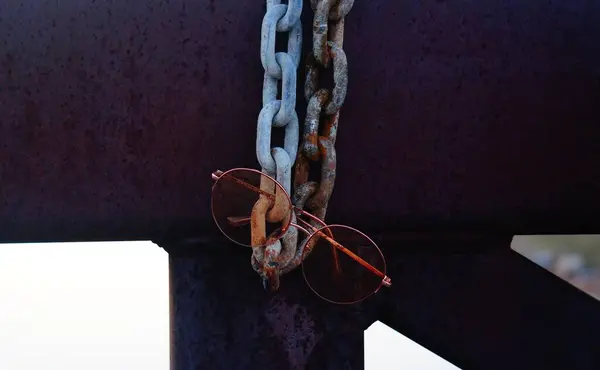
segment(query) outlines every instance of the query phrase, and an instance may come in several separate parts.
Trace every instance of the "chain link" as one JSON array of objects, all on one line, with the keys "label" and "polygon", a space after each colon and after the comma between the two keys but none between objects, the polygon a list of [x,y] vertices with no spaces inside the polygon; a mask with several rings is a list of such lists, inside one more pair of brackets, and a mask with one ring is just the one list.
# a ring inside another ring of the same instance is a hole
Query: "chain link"
[{"label": "chain link", "polygon": [[[256,146],[257,157],[263,172],[275,177],[292,196],[292,202],[299,209],[307,208],[319,219],[324,220],[335,183],[336,171],[336,157],[335,144],[338,130],[339,112],[346,97],[348,79],[347,58],[343,49],[345,17],[353,6],[355,0],[310,0],[314,13],[312,51],[306,59],[306,79],[303,93],[308,103],[301,146],[299,146],[299,121],[295,110],[297,73],[302,43],[302,32],[300,20],[302,9],[302,0],[289,0],[287,5],[281,4],[281,0],[267,0],[267,11],[263,20],[261,39],[261,61],[264,69],[263,106],[258,118]],[[267,204],[260,197],[251,216],[257,225],[252,224],[253,230],[252,240],[267,246],[254,248],[251,261],[253,267],[263,278],[266,289],[278,290],[280,275],[287,273],[299,266],[312,250],[319,238],[305,239],[298,245],[298,230],[291,226],[280,241],[269,241],[264,233],[264,222],[281,220],[282,214],[277,210],[278,204]],[[319,68],[332,69],[334,85],[332,90],[320,88]],[[272,148],[271,139],[272,127],[285,128],[284,148]],[[275,40],[278,32],[288,32],[288,52],[275,52]],[[320,182],[309,181],[310,164],[321,161]],[[297,216],[293,212],[287,216],[295,224]],[[281,83],[281,98],[277,100],[279,80]],[[291,181],[291,169],[295,165],[293,187]],[[321,227],[317,221],[309,220],[313,227]],[[269,186],[261,183],[261,189]]]},{"label": "chain link", "polygon": [[[328,57],[328,63],[333,59],[333,73],[334,87],[332,93],[331,99],[325,107],[325,114],[332,115],[339,111],[344,101],[346,96],[348,80],[347,59],[344,50],[334,42],[330,41],[326,43],[326,50]],[[319,69],[317,65],[312,63],[317,63],[314,53],[307,60],[307,81],[311,82],[305,85],[305,97],[312,96],[316,93],[316,81],[319,81]]]},{"label": "chain link", "polygon": [[[266,15],[263,19],[261,37],[261,61],[266,73],[271,77],[281,79],[282,69],[276,60],[275,54],[276,35],[278,31],[277,24],[285,15],[289,6],[284,4],[279,4],[268,8]],[[288,38],[288,50],[286,54],[292,57],[295,65],[299,66],[302,44],[302,28],[299,17],[297,21],[289,31]]]},{"label": "chain link", "polygon": [[[331,1],[333,6],[330,6],[329,19],[333,21],[342,21],[352,8],[354,4],[354,0],[339,0],[336,4],[335,1]],[[311,6],[313,11],[316,12],[319,4],[319,0],[311,0]]]},{"label": "chain link", "polygon": [[[347,57],[343,49],[345,17],[353,6],[355,0],[311,0],[311,6],[315,13],[313,23],[313,43],[312,52],[307,58],[304,94],[308,104],[304,127],[303,139],[297,154],[292,199],[295,206],[301,209],[306,208],[321,220],[325,219],[329,200],[334,188],[336,173],[336,157],[335,144],[338,130],[339,112],[345,100],[348,81]],[[286,273],[294,269],[309,255],[319,237],[302,240],[292,261],[282,269],[282,273]],[[334,87],[332,91],[319,87],[319,67],[331,69],[333,63],[333,71]],[[321,161],[321,171],[320,182],[309,181],[310,162]],[[312,219],[311,224],[315,227],[321,226]]]},{"label": "chain link", "polygon": [[[297,69],[299,65],[302,46],[302,26],[300,20],[304,0],[289,0],[287,4],[281,4],[281,0],[266,0],[267,10],[262,23],[260,57],[264,69],[263,92],[262,96],[263,106],[259,115],[257,125],[256,149],[257,159],[262,168],[262,172],[274,177],[291,194],[291,170],[297,156],[299,140],[299,121],[296,111]],[[297,253],[297,230],[291,226],[281,240],[269,240],[265,233],[265,221],[278,222],[285,217],[292,217],[291,222],[295,222],[295,215],[283,204],[277,200],[282,198],[276,196],[276,204],[268,204],[260,197],[253,209],[251,217],[252,242],[254,247],[251,259],[252,268],[262,277],[266,289],[277,290],[282,266],[287,266]],[[272,147],[271,138],[272,127],[284,128],[285,132],[283,148]],[[287,52],[275,52],[277,32],[288,33]],[[261,185],[261,190],[274,191],[274,183],[265,180]],[[278,86],[281,80],[281,95],[278,100]]]}]

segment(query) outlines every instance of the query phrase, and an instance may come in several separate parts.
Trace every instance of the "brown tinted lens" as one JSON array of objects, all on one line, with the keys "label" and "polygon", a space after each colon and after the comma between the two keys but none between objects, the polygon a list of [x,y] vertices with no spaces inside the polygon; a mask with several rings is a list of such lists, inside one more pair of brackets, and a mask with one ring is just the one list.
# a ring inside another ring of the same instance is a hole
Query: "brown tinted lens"
[{"label": "brown tinted lens", "polygon": [[[240,245],[257,247],[266,245],[266,237],[269,236],[274,239],[279,239],[288,228],[291,220],[291,212],[292,206],[289,197],[281,185],[260,171],[248,169],[234,169],[224,173],[213,185],[211,204],[213,217],[220,230],[231,240]],[[251,229],[253,209],[255,213],[255,219],[254,236]]]},{"label": "brown tinted lens", "polygon": [[[316,242],[311,253],[303,262],[303,272],[306,282],[316,294],[329,301],[342,304],[356,303],[368,297],[380,288],[383,278],[368,269],[315,232],[307,243]],[[349,227],[338,225],[330,225],[319,230],[329,236],[333,235],[333,239],[385,275],[385,260],[380,250],[367,236],[356,230]]]}]

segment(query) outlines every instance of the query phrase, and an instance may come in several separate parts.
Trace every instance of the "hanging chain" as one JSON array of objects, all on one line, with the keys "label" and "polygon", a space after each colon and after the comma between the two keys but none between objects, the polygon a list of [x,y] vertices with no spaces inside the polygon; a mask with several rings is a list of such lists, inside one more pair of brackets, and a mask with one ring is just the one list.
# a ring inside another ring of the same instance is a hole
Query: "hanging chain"
[{"label": "hanging chain", "polygon": [[[325,219],[329,200],[334,188],[336,173],[336,156],[335,147],[340,109],[345,99],[348,79],[347,61],[343,46],[345,17],[353,6],[355,0],[311,0],[311,6],[314,12],[312,50],[306,61],[306,79],[304,89],[305,98],[308,103],[302,142],[298,150],[299,135],[298,118],[295,111],[296,95],[296,71],[299,64],[302,40],[300,17],[302,10],[302,0],[289,0],[287,5],[281,4],[281,0],[267,0],[267,12],[263,20],[261,44],[261,60],[265,71],[263,89],[263,106],[258,121],[256,146],[257,156],[263,172],[275,177],[291,195],[291,170],[295,163],[292,203],[300,209],[306,208],[321,220]],[[318,238],[305,239],[298,245],[297,230],[291,226],[280,241],[268,242],[263,224],[267,221],[274,222],[282,220],[285,212],[279,212],[277,203],[270,209],[266,199],[260,198],[252,212],[252,245],[268,245],[254,248],[251,262],[254,270],[262,276],[266,288],[278,290],[280,275],[290,272],[301,264],[303,259],[309,255]],[[284,148],[271,148],[271,127],[285,127]],[[319,70],[333,68],[334,89],[319,88]],[[275,52],[276,32],[288,32],[288,52]],[[320,182],[309,181],[310,162],[321,162]],[[273,192],[273,184],[261,184],[261,189]],[[281,99],[277,100],[279,79],[282,81]],[[295,223],[295,212],[288,216]],[[316,227],[321,226],[311,219],[311,224]]]},{"label": "hanging chain", "polygon": [[[292,200],[295,206],[301,209],[305,208],[321,220],[325,219],[329,200],[334,188],[336,173],[336,157],[335,144],[337,135],[340,110],[346,96],[348,80],[347,58],[343,48],[345,18],[354,4],[354,0],[311,0],[311,5],[314,12],[312,50],[306,61],[306,77],[304,91],[305,98],[308,103],[304,127],[303,139],[297,155],[293,186],[294,190]],[[285,274],[300,265],[303,259],[309,255],[319,238],[315,237],[310,239],[306,238],[300,244],[292,261],[281,269],[281,274]],[[319,87],[319,68],[333,70],[334,86],[332,90]],[[310,162],[317,162],[321,160],[320,182],[309,181]],[[311,224],[315,227],[321,226],[312,219]]]},{"label": "hanging chain", "polygon": [[[262,21],[260,57],[264,70],[263,92],[262,96],[263,106],[258,119],[256,143],[256,153],[263,172],[277,179],[283,186],[287,192],[291,194],[291,172],[297,155],[299,140],[299,124],[296,110],[297,69],[299,65],[302,46],[302,27],[300,19],[304,0],[289,0],[287,4],[281,4],[281,0],[266,0],[266,13]],[[289,264],[297,253],[297,230],[291,226],[281,240],[269,241],[265,233],[265,222],[280,222],[286,217],[292,217],[291,221],[295,223],[295,215],[290,213],[284,202],[276,202],[272,206],[266,198],[261,196],[252,210],[251,219],[252,246],[263,246],[253,248],[251,262],[254,269],[262,278],[266,289],[277,290],[279,286],[280,268]],[[285,128],[284,148],[272,148],[271,139],[272,127]],[[278,33],[287,33],[288,41],[287,52],[275,52],[276,37]],[[277,189],[271,181],[261,181],[261,189],[271,193]],[[281,80],[281,94],[279,99],[278,85]]]}]

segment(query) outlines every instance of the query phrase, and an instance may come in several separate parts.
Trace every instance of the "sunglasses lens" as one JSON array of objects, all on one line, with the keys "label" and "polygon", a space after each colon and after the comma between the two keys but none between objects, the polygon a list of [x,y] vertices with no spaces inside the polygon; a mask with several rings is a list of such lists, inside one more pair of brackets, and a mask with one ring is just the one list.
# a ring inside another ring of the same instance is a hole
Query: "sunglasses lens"
[{"label": "sunglasses lens", "polygon": [[291,221],[292,204],[288,194],[280,184],[259,171],[250,169],[234,169],[223,173],[213,185],[211,203],[213,218],[220,230],[232,241],[243,246],[259,247],[267,245],[267,241],[275,240],[281,238],[288,228]]},{"label": "sunglasses lens", "polygon": [[[302,267],[306,282],[315,293],[324,299],[334,303],[345,304],[357,303],[376,292],[382,284],[383,277],[376,274],[336,247],[329,241],[315,232],[307,242],[308,246],[314,244],[311,253],[304,259]],[[356,229],[340,225],[332,225],[319,229],[322,233],[332,238],[349,251],[385,275],[386,271],[386,266],[384,258],[380,250],[370,238]]]}]

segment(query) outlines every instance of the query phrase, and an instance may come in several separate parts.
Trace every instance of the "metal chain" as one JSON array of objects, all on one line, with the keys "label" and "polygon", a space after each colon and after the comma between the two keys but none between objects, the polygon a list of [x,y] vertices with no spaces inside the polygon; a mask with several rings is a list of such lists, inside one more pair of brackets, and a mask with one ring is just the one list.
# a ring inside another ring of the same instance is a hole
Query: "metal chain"
[{"label": "metal chain", "polygon": [[[258,118],[256,144],[257,159],[262,168],[262,172],[276,178],[283,186],[287,192],[291,194],[291,170],[297,156],[299,140],[299,123],[296,110],[297,69],[299,65],[302,46],[302,27],[300,19],[304,0],[289,0],[287,4],[281,4],[281,0],[266,0],[266,12],[262,24],[260,57],[264,69],[263,98],[263,106]],[[265,222],[281,222],[284,217],[292,217],[291,221],[295,223],[295,215],[284,209],[285,203],[277,202],[270,204],[266,198],[261,196],[255,205],[251,214],[252,246],[262,246],[253,248],[251,263],[255,271],[262,277],[266,289],[277,290],[279,286],[280,267],[288,265],[296,255],[298,230],[290,227],[281,241],[269,241],[265,233]],[[272,148],[271,139],[272,127],[285,129],[284,143],[283,148]],[[277,32],[288,34],[287,52],[275,52],[275,46]],[[260,189],[272,192],[276,190],[273,182],[263,181]],[[281,96],[278,100],[278,84],[281,80]]]},{"label": "metal chain", "polygon": [[[353,6],[355,0],[311,0],[311,5],[314,12],[312,51],[306,61],[306,76],[304,94],[308,104],[304,127],[303,139],[296,160],[292,201],[296,207],[301,209],[305,207],[321,220],[325,219],[329,200],[334,188],[336,173],[336,156],[335,145],[338,129],[339,113],[346,96],[348,80],[347,58],[343,49],[345,17]],[[303,259],[309,255],[319,238],[315,237],[301,242],[292,261],[282,268],[281,274],[285,274],[300,265]],[[334,89],[319,88],[319,67],[326,69],[333,68]],[[321,161],[321,171],[320,182],[309,181],[310,162],[314,162]],[[311,224],[316,227],[321,226],[311,219]]]},{"label": "metal chain", "polygon": [[[262,21],[260,56],[264,72],[262,107],[257,121],[256,154],[263,173],[276,178],[284,191],[266,177],[261,177],[259,198],[254,205],[250,217],[252,254],[251,265],[262,278],[265,289],[278,290],[280,276],[297,268],[310,253],[319,238],[315,236],[307,237],[298,245],[298,228],[291,226],[280,239],[266,234],[266,222],[281,222],[288,225],[296,225],[296,212],[291,212],[285,192],[291,193],[294,206],[300,209],[308,208],[319,220],[324,221],[336,179],[336,153],[335,149],[340,111],[346,97],[348,78],[347,61],[343,46],[345,17],[353,6],[355,0],[310,0],[314,13],[312,50],[306,61],[306,76],[304,95],[308,103],[302,144],[299,149],[299,122],[296,110],[297,73],[302,47],[302,32],[301,17],[303,0],[287,0],[287,4],[281,4],[282,0],[266,0],[266,13]],[[319,88],[319,69],[333,69],[334,89]],[[283,147],[272,147],[272,127],[284,128],[285,132]],[[310,162],[320,161],[321,165],[320,183],[309,181]],[[287,52],[275,52],[277,32],[287,34],[288,41]],[[295,171],[293,193],[291,175],[295,163]],[[310,222],[314,228],[321,225],[312,218]],[[281,80],[281,94],[277,91]],[[275,197],[265,195],[275,192]]]},{"label": "metal chain", "polygon": [[[334,188],[336,172],[336,159],[335,144],[339,119],[339,112],[346,96],[348,76],[346,56],[343,47],[345,17],[352,8],[354,0],[310,0],[314,14],[312,51],[306,61],[306,77],[304,94],[308,104],[302,143],[298,151],[298,119],[295,109],[296,71],[299,65],[302,35],[300,17],[302,10],[302,0],[289,0],[287,5],[282,5],[280,0],[267,0],[267,12],[263,20],[261,43],[261,61],[265,70],[263,89],[263,107],[258,120],[256,148],[258,160],[264,173],[274,176],[291,194],[291,168],[295,165],[292,203],[301,210],[305,207],[321,220],[325,219],[329,200]],[[298,247],[296,228],[290,228],[280,241],[268,242],[264,227],[266,220],[273,222],[280,221],[285,213],[278,209],[278,205],[267,204],[266,199],[260,198],[252,211],[252,234],[253,245],[268,245],[254,248],[252,256],[252,266],[263,278],[266,289],[278,290],[280,276],[298,267],[309,254],[318,239],[312,237],[310,245],[305,238]],[[333,67],[334,89],[319,88],[319,67],[327,69]],[[285,127],[284,148],[271,148],[271,127]],[[288,53],[275,52],[276,32],[288,32]],[[317,162],[321,160],[320,183],[309,181],[310,162]],[[278,80],[282,81],[281,99],[277,100]],[[261,184],[261,189],[273,191],[273,184]],[[310,222],[316,227],[321,226],[314,221]],[[290,216],[295,223],[295,216],[293,212]]]}]

